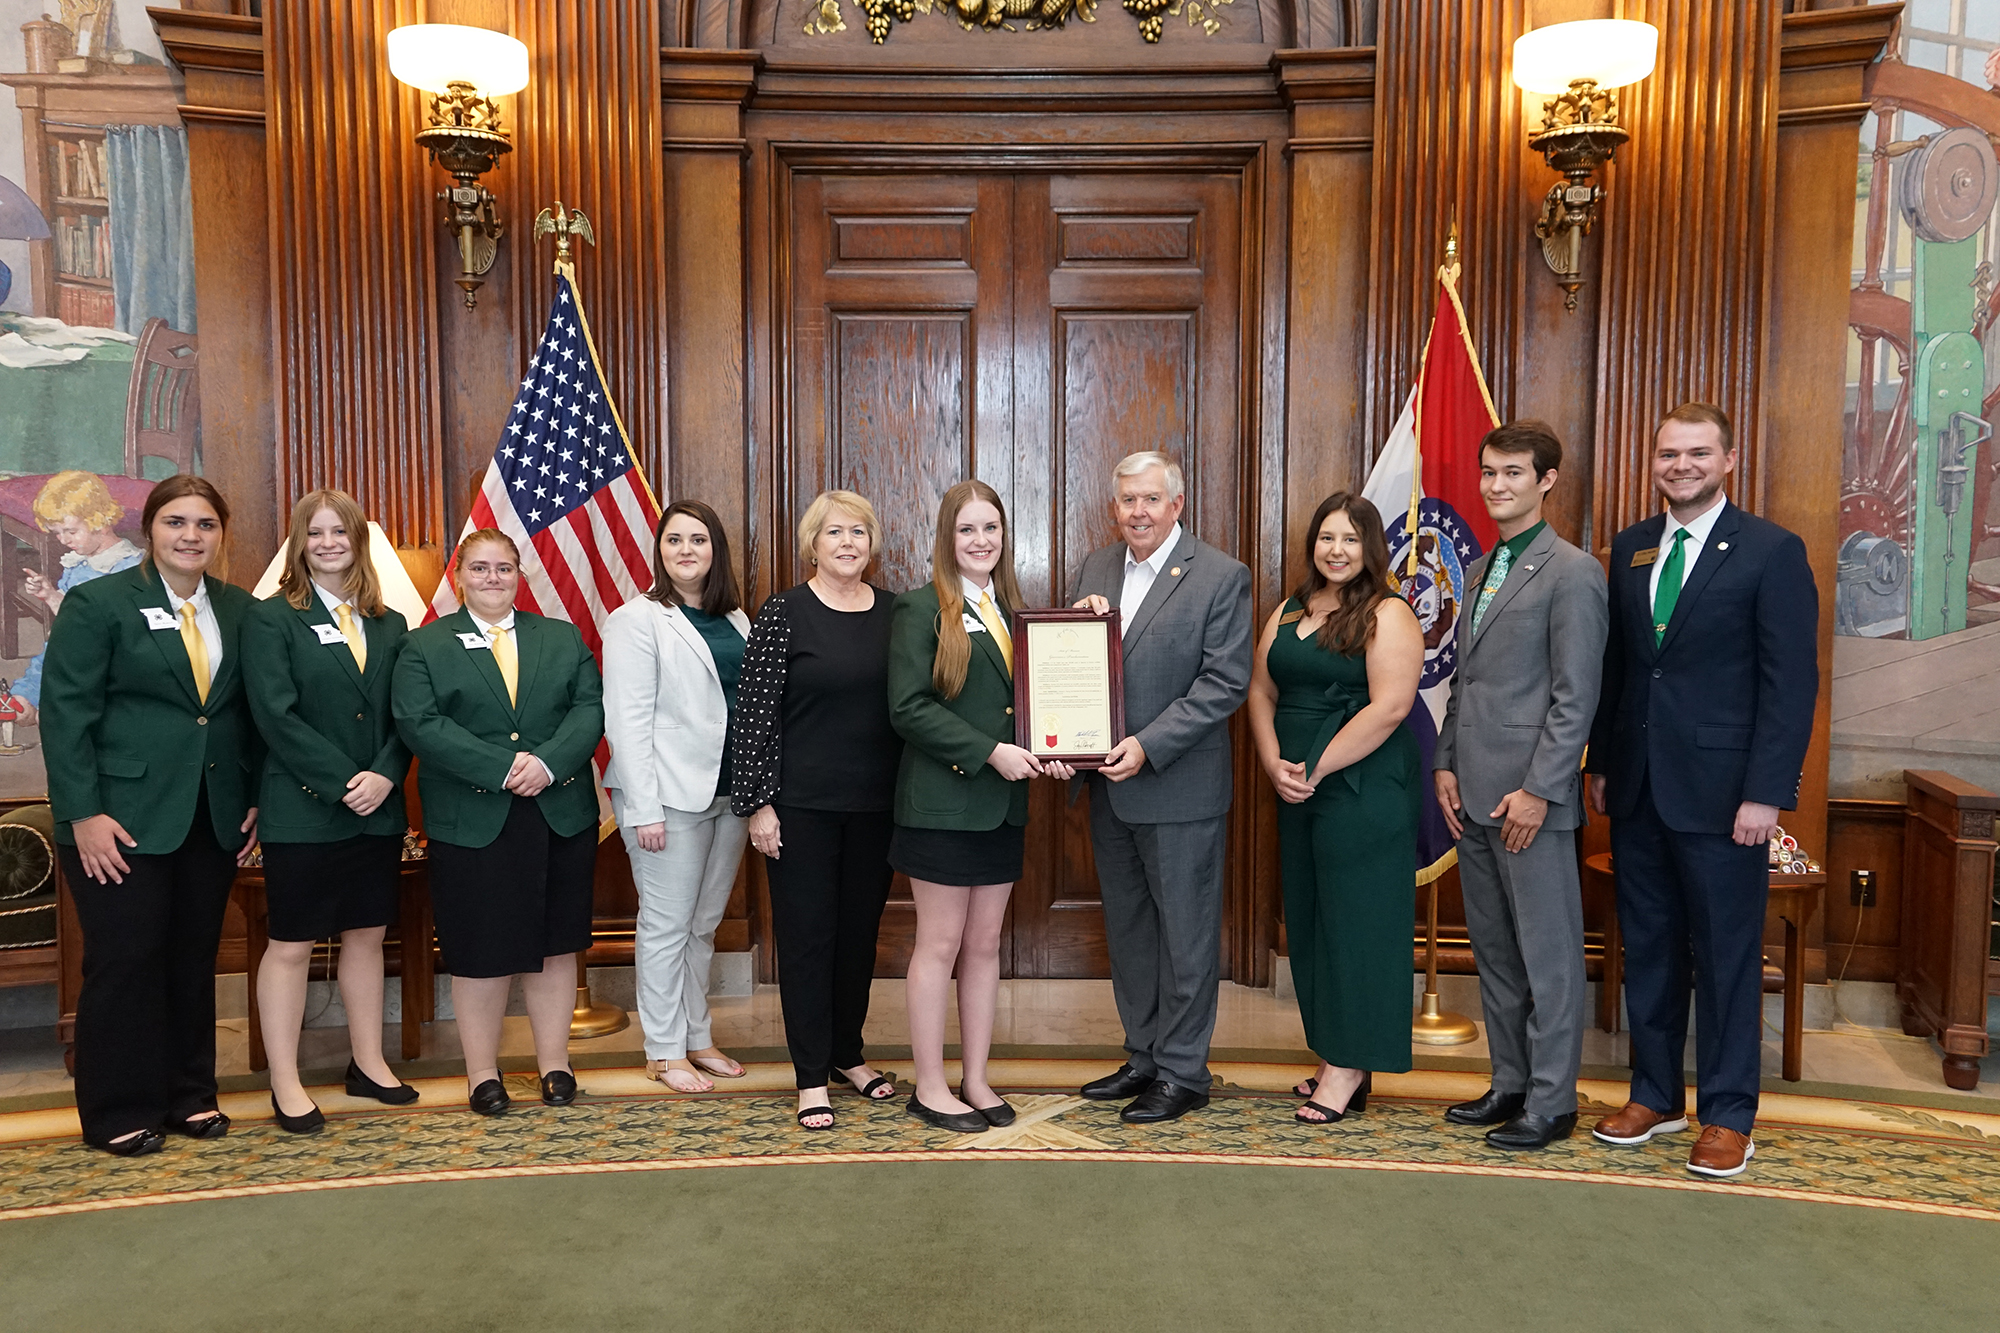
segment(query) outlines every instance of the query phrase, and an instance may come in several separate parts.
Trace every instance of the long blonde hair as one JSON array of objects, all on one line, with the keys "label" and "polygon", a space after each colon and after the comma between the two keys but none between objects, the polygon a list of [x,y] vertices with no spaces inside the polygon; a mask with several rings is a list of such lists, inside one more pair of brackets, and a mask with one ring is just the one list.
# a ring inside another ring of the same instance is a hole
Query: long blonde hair
[{"label": "long blonde hair", "polygon": [[1002,530],[1001,553],[992,575],[995,596],[1002,616],[1023,606],[1014,565],[1011,531],[1002,499],[990,485],[976,479],[960,482],[949,489],[940,501],[932,558],[932,584],[938,596],[938,645],[933,668],[933,687],[942,698],[953,699],[963,690],[969,667],[972,642],[963,622],[965,606],[954,535],[961,511],[970,503],[980,499],[993,505],[1000,515]]},{"label": "long blonde hair", "polygon": [[286,558],[277,589],[295,609],[304,610],[311,606],[315,597],[306,549],[309,527],[321,509],[331,510],[348,533],[353,557],[342,590],[349,602],[365,617],[379,616],[386,610],[379,579],[370,557],[370,535],[367,517],[356,500],[343,490],[321,487],[302,496],[292,511],[286,549]]}]

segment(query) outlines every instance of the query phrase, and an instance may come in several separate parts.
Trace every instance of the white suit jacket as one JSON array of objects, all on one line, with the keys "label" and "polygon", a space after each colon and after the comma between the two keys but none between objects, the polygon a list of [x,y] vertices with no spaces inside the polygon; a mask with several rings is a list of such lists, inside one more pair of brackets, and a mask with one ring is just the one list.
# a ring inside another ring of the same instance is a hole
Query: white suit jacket
[{"label": "white suit jacket", "polygon": [[[603,784],[620,797],[622,819],[633,826],[663,821],[665,809],[699,813],[714,802],[728,730],[727,706],[712,655],[702,635],[681,610],[641,596],[626,603],[607,618],[603,642],[605,728],[612,755]],[[741,609],[728,613],[727,620],[747,639],[750,623]]]}]

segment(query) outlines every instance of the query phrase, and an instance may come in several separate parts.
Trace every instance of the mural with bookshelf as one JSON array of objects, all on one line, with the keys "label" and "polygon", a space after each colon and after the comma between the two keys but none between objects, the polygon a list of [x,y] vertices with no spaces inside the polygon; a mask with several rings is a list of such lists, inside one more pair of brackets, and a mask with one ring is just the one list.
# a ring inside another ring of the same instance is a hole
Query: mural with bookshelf
[{"label": "mural with bookshelf", "polygon": [[55,315],[66,324],[108,327],[115,323],[106,141],[102,131],[50,128],[48,178],[55,190],[55,216],[51,219],[56,288]]}]

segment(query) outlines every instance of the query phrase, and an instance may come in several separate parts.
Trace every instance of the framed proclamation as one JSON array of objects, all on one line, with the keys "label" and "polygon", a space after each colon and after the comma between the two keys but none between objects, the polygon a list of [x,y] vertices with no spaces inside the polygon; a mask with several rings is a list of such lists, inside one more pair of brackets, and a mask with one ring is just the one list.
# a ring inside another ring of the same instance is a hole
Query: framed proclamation
[{"label": "framed proclamation", "polygon": [[1018,610],[1014,615],[1016,743],[1040,760],[1054,760],[1082,770],[1103,767],[1109,753],[1124,739],[1121,620],[1117,609],[1100,616],[1087,609]]}]

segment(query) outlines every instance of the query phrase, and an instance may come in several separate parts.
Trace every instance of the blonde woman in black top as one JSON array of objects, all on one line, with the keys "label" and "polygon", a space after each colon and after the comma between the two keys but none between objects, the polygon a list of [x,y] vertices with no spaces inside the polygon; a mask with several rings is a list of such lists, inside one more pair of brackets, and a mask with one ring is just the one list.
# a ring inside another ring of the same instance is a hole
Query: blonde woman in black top
[{"label": "blonde woman in black top", "polygon": [[892,877],[888,857],[895,778],[902,745],[888,719],[888,662],[892,596],[864,579],[879,546],[880,526],[871,504],[851,491],[827,491],[815,499],[800,523],[799,543],[814,571],[808,580],[765,601],[746,644],[731,732],[732,811],[749,819],[749,841],[767,860],[787,1040],[795,1067],[800,1125],[809,1130],[831,1129],[836,1121],[827,1095],[830,1074],[876,1101],[895,1095],[893,1085],[864,1061],[862,1043],[880,919]]}]

